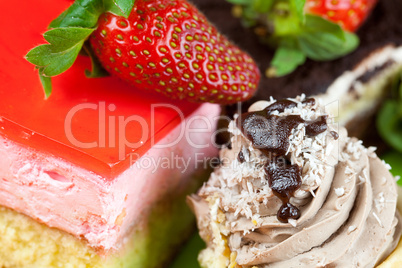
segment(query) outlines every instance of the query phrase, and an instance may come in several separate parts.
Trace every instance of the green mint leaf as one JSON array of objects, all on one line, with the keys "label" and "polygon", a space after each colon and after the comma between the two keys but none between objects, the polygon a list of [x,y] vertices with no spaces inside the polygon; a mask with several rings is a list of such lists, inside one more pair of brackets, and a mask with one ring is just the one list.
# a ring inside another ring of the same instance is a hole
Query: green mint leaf
[{"label": "green mint leaf", "polygon": [[331,60],[341,57],[355,50],[359,44],[359,39],[355,34],[343,31],[339,25],[325,20],[316,16],[307,15],[305,24],[298,36],[299,46],[306,56],[314,60],[320,61]]},{"label": "green mint leaf", "polygon": [[50,28],[74,27],[92,28],[96,26],[99,16],[105,11],[102,0],[76,0],[72,5],[57,18],[50,23]]},{"label": "green mint leaf", "polygon": [[402,120],[401,113],[400,102],[393,100],[389,100],[384,103],[377,116],[377,121],[376,119],[377,127],[379,133],[384,140],[395,149],[402,153]]},{"label": "green mint leaf", "polygon": [[305,23],[306,20],[305,15],[304,8],[306,0],[290,0],[291,4],[297,15],[302,23]]},{"label": "green mint leaf", "polygon": [[133,8],[135,0],[114,0],[115,5],[120,9],[124,16],[125,17],[127,18],[130,14]]},{"label": "green mint leaf", "polygon": [[46,100],[50,95],[52,91],[52,87],[51,78],[43,75],[43,68],[39,69],[39,75],[41,83],[44,89],[45,96]]},{"label": "green mint leaf", "polygon": [[345,38],[344,33],[345,35],[345,31],[343,31],[339,24],[334,23],[323,18],[318,16],[307,14],[309,15],[305,15],[305,24],[302,29],[303,32],[324,32],[331,33],[341,39]]},{"label": "green mint leaf", "polygon": [[122,11],[122,9],[118,6],[116,5],[115,0],[103,0],[104,8],[105,12],[110,12],[118,16],[121,16],[126,17],[126,16]]},{"label": "green mint leaf", "polygon": [[96,78],[108,76],[109,74],[102,66],[92,49],[87,40],[84,44],[83,49],[86,53],[86,55],[90,57],[92,66],[92,70],[85,70],[85,73],[88,78]]},{"label": "green mint leaf", "polygon": [[51,44],[40,45],[27,53],[26,59],[40,68],[42,75],[51,77],[62,73],[72,66],[78,54],[82,47],[84,42],[87,38],[94,30],[85,28],[70,27],[68,28],[57,28],[49,31],[44,34],[45,39]]},{"label": "green mint leaf", "polygon": [[305,62],[306,57],[302,51],[296,47],[279,46],[276,51],[273,59],[271,62],[271,68],[267,72],[267,76],[283,76],[288,74],[294,71],[297,67]]}]

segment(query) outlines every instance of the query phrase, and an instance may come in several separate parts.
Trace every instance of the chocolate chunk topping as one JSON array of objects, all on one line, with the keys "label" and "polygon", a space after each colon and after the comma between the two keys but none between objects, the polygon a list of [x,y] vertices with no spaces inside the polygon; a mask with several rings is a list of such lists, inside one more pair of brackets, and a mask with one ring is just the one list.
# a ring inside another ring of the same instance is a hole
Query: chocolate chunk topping
[{"label": "chocolate chunk topping", "polygon": [[266,175],[269,185],[277,197],[280,198],[283,204],[277,213],[277,217],[279,221],[284,222],[288,222],[288,218],[297,219],[300,217],[300,212],[298,208],[294,206],[289,203],[290,198],[294,193],[301,185],[301,168],[297,165],[291,165],[282,157],[266,164],[265,169]]},{"label": "chocolate chunk topping", "polygon": [[288,201],[290,197],[301,185],[301,168],[297,165],[292,165],[288,164],[286,160],[282,156],[282,162],[275,159],[265,165],[265,170],[267,177],[269,185],[271,188],[280,199]]},{"label": "chocolate chunk topping", "polygon": [[288,222],[289,219],[292,219],[297,220],[301,215],[300,210],[295,206],[288,202],[282,205],[278,211],[277,216],[278,220],[282,222]]},{"label": "chocolate chunk topping", "polygon": [[238,155],[238,160],[240,163],[244,163],[245,161],[244,155],[242,151],[240,150],[239,154]]},{"label": "chocolate chunk topping", "polygon": [[[297,165],[291,165],[286,159],[286,154],[289,147],[289,138],[293,130],[300,124],[304,124],[306,128],[306,134],[310,136],[315,136],[327,130],[327,116],[320,116],[317,120],[311,121],[305,121],[298,115],[292,115],[282,116],[272,115],[273,111],[283,112],[287,108],[297,107],[297,103],[286,99],[275,102],[261,111],[245,113],[238,118],[236,123],[243,133],[252,143],[254,148],[261,150],[267,156],[268,160],[265,166],[266,177],[273,192],[283,203],[277,214],[278,220],[282,222],[288,222],[288,219],[298,219],[300,216],[300,210],[290,203],[290,198],[294,195],[295,191],[301,187],[301,167]],[[302,103],[306,105],[315,105],[315,99],[307,99]],[[244,156],[241,151],[238,156],[239,161],[244,161]]]},{"label": "chocolate chunk topping", "polygon": [[277,213],[277,217],[279,221],[284,222],[288,222],[288,218],[297,219],[300,217],[300,210],[296,207],[289,203],[290,198],[294,193],[301,185],[301,168],[297,165],[291,165],[282,157],[266,164],[265,169],[266,175],[269,185],[277,197],[280,198],[283,204]]},{"label": "chocolate chunk topping", "polygon": [[322,116],[313,122],[307,124],[306,127],[306,134],[309,136],[315,136],[327,130],[327,124],[326,122],[327,116]]},{"label": "chocolate chunk topping", "polygon": [[267,155],[273,154],[277,156],[286,154],[289,145],[289,138],[291,131],[301,123],[305,121],[298,115],[290,115],[285,117],[281,117],[273,115],[263,116],[267,113],[264,110],[260,112],[247,113],[242,115],[243,119],[239,126],[245,136],[253,143],[253,147],[262,151]]},{"label": "chocolate chunk topping", "polygon": [[309,98],[305,100],[301,103],[308,105],[312,105],[311,106],[315,105],[316,102],[314,98]]},{"label": "chocolate chunk topping", "polygon": [[339,134],[337,132],[333,131],[330,132],[330,133],[333,137],[336,141],[339,137]]},{"label": "chocolate chunk topping", "polygon": [[248,157],[250,156],[250,152],[249,151],[246,147],[242,146],[241,147],[241,148],[237,158],[240,163],[244,163],[246,160],[246,156]]},{"label": "chocolate chunk topping", "polygon": [[297,103],[294,102],[286,99],[281,100],[277,101],[266,108],[265,108],[264,112],[265,111],[267,115],[271,114],[273,111],[284,112],[284,110],[288,108],[292,108],[297,106]]}]

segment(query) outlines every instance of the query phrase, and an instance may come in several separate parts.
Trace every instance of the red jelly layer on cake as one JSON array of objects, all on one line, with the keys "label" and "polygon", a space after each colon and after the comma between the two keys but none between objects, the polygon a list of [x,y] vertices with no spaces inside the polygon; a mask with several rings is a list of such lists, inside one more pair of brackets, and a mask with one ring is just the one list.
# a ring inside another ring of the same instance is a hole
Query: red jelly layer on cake
[{"label": "red jelly layer on cake", "polygon": [[[53,79],[53,91],[50,97],[46,100],[37,72],[31,64],[23,58],[32,47],[44,42],[42,35],[46,30],[49,23],[73,2],[65,0],[43,0],[31,5],[25,4],[15,7],[15,3],[4,1],[0,3],[1,10],[8,10],[0,16],[0,25],[4,25],[0,39],[0,134],[10,139],[37,149],[51,152],[89,170],[111,179],[129,166],[129,154],[134,152],[142,155],[174,128],[179,125],[182,119],[180,115],[186,116],[196,109],[198,105],[185,102],[175,102],[154,94],[137,90],[115,77],[89,79],[85,77],[84,70],[90,68],[90,59],[81,55],[71,70]],[[170,104],[179,109],[170,108]],[[160,106],[154,104],[169,104]]]}]

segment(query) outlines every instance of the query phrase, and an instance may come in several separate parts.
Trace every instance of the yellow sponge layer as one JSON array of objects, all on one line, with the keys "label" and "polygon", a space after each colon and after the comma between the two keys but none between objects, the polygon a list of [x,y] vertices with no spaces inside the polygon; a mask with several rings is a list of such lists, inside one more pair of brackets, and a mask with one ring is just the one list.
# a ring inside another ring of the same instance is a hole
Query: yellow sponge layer
[{"label": "yellow sponge layer", "polygon": [[149,217],[135,228],[123,249],[106,257],[101,257],[83,241],[65,232],[47,226],[14,211],[0,206],[0,268],[90,268],[149,268],[162,267],[183,242],[193,231],[194,218],[184,200],[187,193],[172,199],[158,202],[149,213]]},{"label": "yellow sponge layer", "polygon": [[100,257],[96,254],[94,250],[86,246],[84,242],[64,232],[54,229],[48,227],[35,221],[28,217],[0,206],[0,267],[5,267],[9,268],[16,267],[63,267],[80,268],[91,267],[96,268],[101,267],[105,267]]},{"label": "yellow sponge layer", "polygon": [[89,247],[86,242],[58,229],[51,228],[17,212],[0,206],[0,268],[83,268],[87,267],[96,268],[152,268],[161,267],[172,257],[172,253],[176,252],[185,239],[194,231],[194,217],[185,201],[186,196],[198,188],[207,172],[203,171],[196,175],[186,188],[181,190],[176,189],[154,204],[146,214],[137,223],[125,245],[120,251],[105,257],[99,256],[96,251]]}]

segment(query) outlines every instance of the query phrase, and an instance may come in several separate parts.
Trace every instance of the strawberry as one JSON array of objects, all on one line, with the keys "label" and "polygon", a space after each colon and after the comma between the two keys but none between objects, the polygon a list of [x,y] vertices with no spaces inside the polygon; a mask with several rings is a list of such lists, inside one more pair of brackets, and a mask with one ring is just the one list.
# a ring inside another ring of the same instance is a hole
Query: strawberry
[{"label": "strawberry", "polygon": [[251,58],[219,33],[195,7],[182,0],[163,0],[153,1],[137,0],[133,10],[127,19],[110,13],[103,14],[99,20],[98,26],[90,38],[91,45],[103,66],[111,73],[142,89],[161,92],[170,97],[195,101],[204,101],[224,103],[231,103],[245,100],[252,96],[257,87],[259,76],[258,68]]},{"label": "strawberry", "polygon": [[315,14],[333,22],[340,24],[343,29],[349,31],[354,32],[360,27],[367,17],[377,2],[377,0],[307,0],[306,3],[305,9],[307,13]]},{"label": "strawberry", "polygon": [[268,43],[276,49],[270,68],[266,72],[266,76],[282,76],[290,73],[300,65],[304,63],[307,58],[318,61],[323,61],[336,59],[345,55],[356,49],[359,43],[358,37],[354,33],[362,24],[376,4],[377,0],[251,0],[226,0],[235,4],[234,14],[243,18],[243,24],[249,27],[253,27],[264,43]]},{"label": "strawberry", "polygon": [[183,0],[136,0],[134,4],[132,0],[76,0],[69,8],[50,24],[51,29],[43,35],[49,43],[32,49],[26,56],[27,60],[36,65],[47,96],[51,93],[51,77],[61,73],[71,67],[82,47],[92,59],[93,68],[91,73],[86,74],[91,77],[99,77],[104,70],[125,80],[136,88],[163,93],[168,97],[196,102],[212,102],[227,104],[243,101],[251,97],[256,90],[260,76],[258,68],[253,60],[219,33],[195,7]]}]

